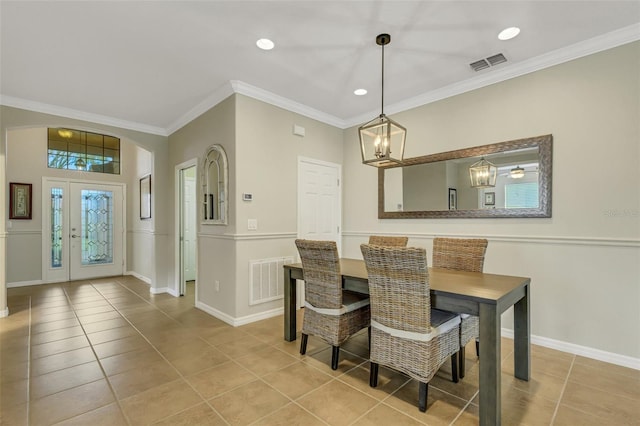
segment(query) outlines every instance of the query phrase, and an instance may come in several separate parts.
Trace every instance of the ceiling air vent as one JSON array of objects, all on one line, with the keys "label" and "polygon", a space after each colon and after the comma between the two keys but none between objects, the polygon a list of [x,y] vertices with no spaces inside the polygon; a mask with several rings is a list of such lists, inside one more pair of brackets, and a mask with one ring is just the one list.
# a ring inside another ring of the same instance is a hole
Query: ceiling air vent
[{"label": "ceiling air vent", "polygon": [[472,69],[476,72],[499,64],[507,61],[506,57],[501,53],[490,56],[490,57],[483,59],[471,63],[470,65]]}]

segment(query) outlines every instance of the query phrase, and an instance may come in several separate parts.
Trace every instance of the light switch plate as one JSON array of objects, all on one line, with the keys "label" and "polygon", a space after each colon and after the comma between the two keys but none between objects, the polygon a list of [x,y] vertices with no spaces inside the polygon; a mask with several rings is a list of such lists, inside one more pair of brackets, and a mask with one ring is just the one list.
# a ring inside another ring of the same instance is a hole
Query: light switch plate
[{"label": "light switch plate", "polygon": [[257,219],[248,219],[248,230],[257,230],[258,228],[258,226]]}]

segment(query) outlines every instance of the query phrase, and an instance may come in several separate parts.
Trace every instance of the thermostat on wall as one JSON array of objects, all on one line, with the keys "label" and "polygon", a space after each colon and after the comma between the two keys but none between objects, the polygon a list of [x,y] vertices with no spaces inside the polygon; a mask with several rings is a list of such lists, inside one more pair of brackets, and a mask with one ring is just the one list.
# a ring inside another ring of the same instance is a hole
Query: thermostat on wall
[{"label": "thermostat on wall", "polygon": [[252,201],[253,197],[251,193],[244,193],[242,194],[243,198],[243,201]]}]

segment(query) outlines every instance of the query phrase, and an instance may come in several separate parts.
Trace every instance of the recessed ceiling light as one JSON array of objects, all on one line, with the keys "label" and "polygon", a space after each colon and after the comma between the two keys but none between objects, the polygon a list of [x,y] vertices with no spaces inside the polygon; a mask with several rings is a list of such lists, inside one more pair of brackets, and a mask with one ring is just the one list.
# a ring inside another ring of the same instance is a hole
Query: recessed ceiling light
[{"label": "recessed ceiling light", "polygon": [[354,94],[358,96],[362,96],[367,94],[367,90],[365,89],[356,89],[354,92]]},{"label": "recessed ceiling light", "polygon": [[504,41],[505,40],[509,40],[515,37],[520,33],[520,29],[517,27],[510,27],[501,31],[498,36],[499,39]]},{"label": "recessed ceiling light", "polygon": [[274,48],[274,43],[270,39],[262,38],[257,41],[256,44],[260,49],[265,50],[270,50]]}]

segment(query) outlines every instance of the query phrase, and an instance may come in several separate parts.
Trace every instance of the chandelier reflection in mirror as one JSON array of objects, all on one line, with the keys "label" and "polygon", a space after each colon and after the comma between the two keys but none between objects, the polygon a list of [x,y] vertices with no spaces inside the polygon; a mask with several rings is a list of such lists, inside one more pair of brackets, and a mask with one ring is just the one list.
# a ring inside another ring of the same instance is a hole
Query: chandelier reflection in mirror
[{"label": "chandelier reflection in mirror", "polygon": [[382,85],[381,114],[377,117],[369,122],[359,127],[359,135],[363,164],[366,164],[378,167],[390,164],[401,164],[403,159],[406,136],[406,129],[396,122],[388,118],[384,113],[384,46],[390,43],[390,34],[381,34],[376,37],[376,43],[382,47]]},{"label": "chandelier reflection in mirror", "polygon": [[497,167],[492,163],[482,158],[481,160],[473,164],[469,168],[470,178],[472,187],[481,189],[495,187],[497,175]]}]

